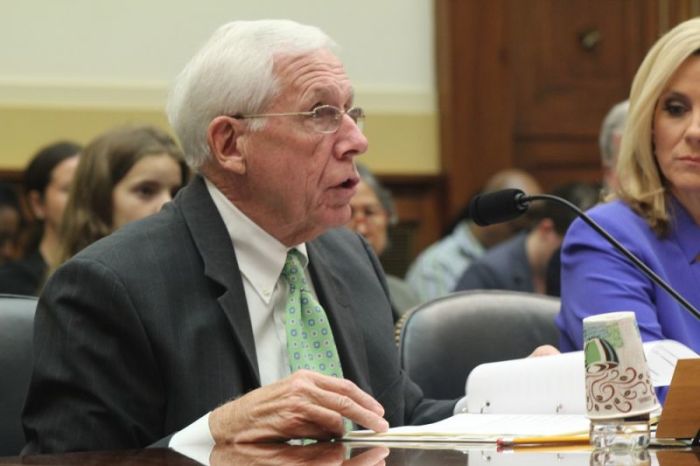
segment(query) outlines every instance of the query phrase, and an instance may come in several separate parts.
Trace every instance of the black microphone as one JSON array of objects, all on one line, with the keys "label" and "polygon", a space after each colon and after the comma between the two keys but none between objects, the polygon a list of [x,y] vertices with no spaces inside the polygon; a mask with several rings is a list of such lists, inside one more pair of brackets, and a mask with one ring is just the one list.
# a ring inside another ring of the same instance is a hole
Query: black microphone
[{"label": "black microphone", "polygon": [[471,201],[469,207],[470,218],[478,225],[484,226],[512,220],[522,215],[528,210],[530,202],[536,200],[553,201],[566,206],[576,212],[579,217],[626,257],[640,270],[648,277],[662,288],[671,296],[697,318],[700,319],[700,312],[674,289],[624,246],[620,243],[577,206],[563,198],[547,194],[527,196],[521,189],[507,189],[475,196]]},{"label": "black microphone", "polygon": [[529,206],[528,202],[522,202],[526,195],[522,190],[516,189],[507,189],[475,196],[471,201],[469,207],[470,218],[479,226],[485,226],[512,220],[522,215],[528,210]]}]

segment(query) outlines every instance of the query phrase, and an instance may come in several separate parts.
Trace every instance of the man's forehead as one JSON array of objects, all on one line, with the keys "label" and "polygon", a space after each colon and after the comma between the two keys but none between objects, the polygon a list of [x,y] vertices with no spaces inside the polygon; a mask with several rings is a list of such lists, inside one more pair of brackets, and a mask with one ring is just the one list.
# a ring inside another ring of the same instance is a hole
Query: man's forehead
[{"label": "man's forehead", "polygon": [[285,87],[301,92],[306,96],[323,99],[335,97],[339,91],[345,96],[353,97],[354,93],[352,85],[345,71],[341,61],[328,49],[319,49],[302,54],[292,55],[279,55],[275,57],[274,70],[277,77]]}]

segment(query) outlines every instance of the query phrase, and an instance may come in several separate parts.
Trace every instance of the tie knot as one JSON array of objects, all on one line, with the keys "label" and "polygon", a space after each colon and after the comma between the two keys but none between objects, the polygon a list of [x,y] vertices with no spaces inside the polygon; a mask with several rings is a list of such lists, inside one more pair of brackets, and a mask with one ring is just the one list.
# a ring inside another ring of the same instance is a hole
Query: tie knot
[{"label": "tie knot", "polygon": [[295,249],[289,251],[282,271],[282,275],[287,279],[290,284],[293,283],[299,282],[303,280],[303,268],[301,258],[301,253]]}]

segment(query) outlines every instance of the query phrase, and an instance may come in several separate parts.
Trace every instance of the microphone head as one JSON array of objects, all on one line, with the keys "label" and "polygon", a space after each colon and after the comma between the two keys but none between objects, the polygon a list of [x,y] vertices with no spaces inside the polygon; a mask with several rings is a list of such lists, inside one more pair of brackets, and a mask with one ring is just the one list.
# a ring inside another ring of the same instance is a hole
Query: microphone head
[{"label": "microphone head", "polygon": [[526,195],[521,189],[507,189],[475,196],[471,201],[469,207],[469,213],[472,220],[479,226],[485,226],[497,223],[500,223],[515,219],[526,212],[528,208],[528,203],[522,200]]}]

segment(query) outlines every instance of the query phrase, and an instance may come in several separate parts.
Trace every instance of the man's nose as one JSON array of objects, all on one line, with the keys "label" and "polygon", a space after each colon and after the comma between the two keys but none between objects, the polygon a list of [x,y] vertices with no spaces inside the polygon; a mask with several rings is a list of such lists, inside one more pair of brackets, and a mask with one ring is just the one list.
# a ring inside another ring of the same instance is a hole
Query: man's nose
[{"label": "man's nose", "polygon": [[352,157],[360,155],[366,152],[368,148],[368,141],[358,124],[347,114],[344,115],[340,126],[338,130],[340,134],[340,140],[336,146],[336,152],[339,157]]}]

